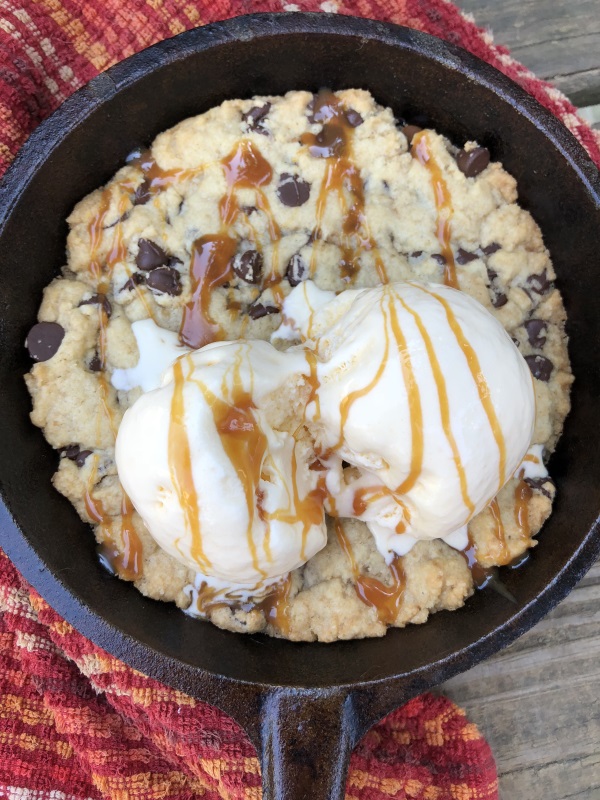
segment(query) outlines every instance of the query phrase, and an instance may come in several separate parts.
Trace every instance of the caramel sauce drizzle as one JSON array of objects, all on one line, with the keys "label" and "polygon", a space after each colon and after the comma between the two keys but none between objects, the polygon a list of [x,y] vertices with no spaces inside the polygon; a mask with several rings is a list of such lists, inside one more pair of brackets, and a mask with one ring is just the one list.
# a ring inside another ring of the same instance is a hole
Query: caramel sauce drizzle
[{"label": "caramel sauce drizzle", "polygon": [[[316,225],[312,235],[315,243],[321,239],[323,219],[329,197],[333,192],[337,195],[345,214],[342,226],[345,241],[341,244],[342,256],[340,264],[340,277],[351,284],[360,269],[358,261],[361,250],[373,250],[376,268],[381,283],[388,283],[388,278],[385,267],[367,227],[365,212],[364,184],[359,170],[352,160],[353,126],[348,122],[347,112],[341,100],[328,90],[322,90],[314,97],[313,114],[321,116],[323,122],[321,131],[316,134],[306,132],[300,139],[313,157],[327,159],[324,176],[320,187],[316,205]],[[317,246],[311,252],[310,275],[314,274],[317,256]]]},{"label": "caramel sauce drizzle", "polygon": [[394,624],[401,607],[405,591],[406,580],[401,557],[395,554],[389,567],[392,578],[392,585],[387,585],[375,578],[361,574],[350,542],[339,519],[335,519],[334,524],[335,532],[341,548],[348,558],[350,562],[354,580],[356,593],[361,601],[366,605],[375,609],[381,622],[388,624]]},{"label": "caramel sauce drizzle", "polygon": [[[251,602],[245,602],[227,592],[223,592],[214,588],[203,582],[197,591],[196,608],[201,614],[206,615],[209,611],[219,608],[229,608],[234,611],[241,610],[248,612],[256,609],[264,614],[267,623],[282,633],[283,636],[289,636],[290,627],[289,612],[289,602],[291,590],[291,575],[288,575],[278,583],[270,587],[264,597]],[[261,587],[257,586],[253,591],[259,591]]]},{"label": "caramel sauce drizzle", "polygon": [[[268,451],[267,439],[253,413],[256,409],[251,394],[243,389],[238,367],[235,374],[233,392],[229,403],[218,397],[203,384],[197,382],[211,408],[213,419],[223,447],[236,472],[244,491],[248,518],[246,535],[254,569],[264,578],[267,574],[260,566],[256,544],[253,537],[253,523],[258,496],[263,463]],[[271,560],[268,539],[265,543],[265,555]]]},{"label": "caramel sauce drizzle", "polygon": [[203,548],[200,524],[200,507],[193,477],[190,447],[185,420],[184,387],[185,378],[183,373],[182,360],[188,361],[188,357],[178,359],[173,365],[174,390],[171,403],[168,439],[168,461],[173,485],[177,493],[180,505],[183,511],[187,526],[192,538],[191,556],[199,564],[201,571],[206,572],[210,567],[210,562],[205,553]]},{"label": "caramel sauce drizzle", "polygon": [[443,430],[451,449],[458,476],[463,501],[469,512],[467,519],[473,515],[475,508],[468,492],[466,474],[454,436],[452,431],[448,396],[445,379],[431,339],[421,318],[414,310],[409,307],[398,294],[397,298],[404,309],[413,317],[424,343],[431,366],[437,391]]},{"label": "caramel sauce drizzle", "polygon": [[195,349],[214,341],[222,339],[224,335],[220,327],[210,316],[209,308],[212,291],[230,280],[233,274],[232,267],[232,260],[235,254],[237,244],[235,239],[224,235],[206,235],[196,240],[193,245],[191,255],[190,274],[192,282],[192,299],[184,306],[180,334],[181,343]]},{"label": "caramel sauce drizzle", "polygon": [[530,529],[528,507],[533,494],[532,488],[524,481],[521,473],[519,477],[519,482],[515,490],[515,516],[516,522],[519,528],[521,538],[526,541],[530,541]]},{"label": "caramel sauce drizzle", "polygon": [[143,551],[141,541],[135,529],[133,518],[134,509],[128,496],[123,492],[122,509],[121,546],[117,545],[111,534],[110,527],[113,518],[107,514],[100,500],[94,498],[92,491],[97,477],[98,456],[96,453],[88,479],[84,496],[84,503],[86,511],[95,524],[99,525],[102,533],[103,540],[99,546],[99,556],[111,572],[115,573],[125,580],[133,581],[139,579],[143,574],[142,557]]},{"label": "caramel sauce drizzle", "polygon": [[451,220],[453,213],[452,199],[441,169],[439,165],[432,156],[426,131],[422,131],[414,136],[411,147],[411,154],[428,170],[431,179],[437,213],[437,225],[436,234],[442,250],[442,254],[445,258],[444,275],[444,283],[454,288],[459,288],[457,278],[454,256],[451,246]]},{"label": "caramel sauce drizzle", "polygon": [[483,588],[492,580],[493,574],[493,568],[487,568],[481,565],[477,558],[477,547],[470,530],[468,530],[468,538],[469,544],[461,553],[465,560],[472,576],[474,585],[479,589]]},{"label": "caramel sauce drizzle", "polygon": [[408,393],[410,422],[411,426],[411,466],[410,473],[395,491],[395,495],[401,495],[409,491],[415,484],[421,473],[424,450],[423,419],[419,387],[415,378],[414,373],[408,351],[406,340],[403,334],[392,298],[389,298],[390,323],[400,358],[404,381]]},{"label": "caramel sauce drizzle", "polygon": [[506,444],[499,421],[490,396],[490,391],[482,371],[475,351],[465,336],[457,320],[448,303],[444,298],[421,286],[413,284],[418,289],[435,298],[444,308],[449,325],[464,355],[476,386],[479,398],[490,425],[491,430],[499,451],[499,489],[503,486],[506,479]]},{"label": "caramel sauce drizzle", "polygon": [[493,532],[496,539],[500,546],[500,553],[498,557],[498,560],[501,565],[505,565],[511,562],[511,558],[506,539],[504,526],[497,498],[494,498],[488,507],[493,520],[495,528]]},{"label": "caramel sauce drizzle", "polygon": [[149,150],[144,150],[138,157],[129,161],[129,165],[135,167],[139,167],[143,173],[144,179],[141,187],[144,193],[152,198],[165,189],[182,181],[187,180],[197,175],[203,171],[204,165],[194,168],[178,168],[165,170],[159,166]]}]

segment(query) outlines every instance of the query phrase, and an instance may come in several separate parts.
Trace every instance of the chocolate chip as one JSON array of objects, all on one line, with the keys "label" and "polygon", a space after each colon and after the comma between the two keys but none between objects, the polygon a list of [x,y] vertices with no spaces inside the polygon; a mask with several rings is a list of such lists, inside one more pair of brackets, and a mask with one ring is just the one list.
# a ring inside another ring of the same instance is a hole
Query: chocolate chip
[{"label": "chocolate chip", "polygon": [[71,444],[61,450],[65,457],[75,462],[80,469],[83,466],[88,456],[92,454],[93,450],[81,450],[78,444]]},{"label": "chocolate chip", "polygon": [[546,327],[546,321],[539,319],[528,319],[523,326],[527,333],[528,339],[531,346],[538,349],[543,347],[546,341],[546,337],[545,333]]},{"label": "chocolate chip", "polygon": [[494,292],[492,295],[491,301],[494,308],[500,308],[504,306],[508,303],[508,297],[502,292]]},{"label": "chocolate chip", "polygon": [[512,340],[514,344],[517,348],[520,348],[520,343],[518,339],[514,337],[511,337]]},{"label": "chocolate chip", "polygon": [[466,177],[470,178],[475,177],[481,173],[488,165],[490,161],[490,154],[487,148],[481,147],[477,147],[469,151],[461,150],[457,153],[456,158],[457,165],[459,169]]},{"label": "chocolate chip", "polygon": [[152,270],[148,275],[146,279],[146,283],[149,288],[155,292],[164,293],[172,296],[176,296],[180,295],[182,291],[180,273],[174,267],[164,266]]},{"label": "chocolate chip", "polygon": [[345,113],[345,117],[347,122],[351,127],[355,128],[363,124],[364,120],[361,114],[357,111],[353,109],[348,109]]},{"label": "chocolate chip", "polygon": [[439,264],[443,266],[447,263],[445,257],[441,254],[432,254],[431,257],[434,260]]},{"label": "chocolate chip", "polygon": [[150,271],[167,264],[170,258],[164,250],[159,245],[152,241],[147,239],[139,239],[138,244],[138,252],[136,258],[136,264],[139,269],[146,271]]},{"label": "chocolate chip", "polygon": [[131,276],[119,291],[126,291],[135,289],[135,287],[145,283],[146,277],[143,273],[135,272]]},{"label": "chocolate chip", "polygon": [[112,307],[110,302],[104,293],[99,293],[92,295],[89,299],[83,300],[79,303],[79,307],[86,305],[100,305],[103,309],[107,316],[110,317],[112,312]]},{"label": "chocolate chip", "polygon": [[134,205],[144,205],[150,200],[151,196],[151,189],[150,182],[145,178],[142,183],[137,187],[134,193],[133,202]]},{"label": "chocolate chip", "polygon": [[241,210],[246,216],[249,216],[254,213],[258,211],[258,210],[256,206],[243,206],[242,205]]},{"label": "chocolate chip", "polygon": [[304,281],[308,276],[308,269],[306,264],[301,255],[297,253],[291,257],[288,263],[286,271],[286,276],[291,287],[294,287]]},{"label": "chocolate chip", "polygon": [[538,294],[546,294],[551,287],[551,281],[548,280],[547,272],[545,269],[542,274],[529,276],[526,282],[526,288],[530,289]]},{"label": "chocolate chip", "polygon": [[423,251],[414,251],[409,254],[409,256],[412,258],[418,258],[422,256]]},{"label": "chocolate chip", "polygon": [[287,173],[282,173],[280,177],[277,189],[277,195],[282,204],[289,207],[299,207],[309,200],[311,184],[304,180],[298,176]]},{"label": "chocolate chip", "polygon": [[525,359],[533,376],[539,380],[544,382],[548,382],[551,376],[553,369],[553,365],[551,361],[543,356],[537,355],[527,355]]},{"label": "chocolate chip", "polygon": [[255,284],[259,282],[261,277],[263,262],[263,256],[257,250],[249,249],[235,256],[232,267],[235,274],[242,280],[251,284]]},{"label": "chocolate chip", "polygon": [[31,357],[36,361],[40,362],[47,361],[55,355],[59,348],[64,336],[65,331],[59,323],[49,322],[39,322],[32,327],[27,336],[25,343]]},{"label": "chocolate chip", "polygon": [[525,483],[529,485],[533,489],[540,492],[548,498],[552,499],[552,493],[549,489],[545,488],[545,484],[550,484],[551,487],[555,487],[552,479],[548,476],[545,477],[535,478],[525,478]]},{"label": "chocolate chip", "polygon": [[279,309],[272,305],[266,305],[262,303],[257,302],[249,307],[248,312],[250,317],[254,320],[258,319],[271,314],[278,313]]},{"label": "chocolate chip", "polygon": [[422,131],[422,128],[418,126],[410,124],[406,124],[401,130],[406,138],[409,145],[412,143],[414,136]]},{"label": "chocolate chip", "polygon": [[469,252],[459,247],[456,256],[456,262],[461,266],[469,263],[473,261],[478,259],[479,256],[477,254]]},{"label": "chocolate chip", "polygon": [[328,121],[336,115],[336,111],[334,105],[328,101],[331,99],[331,93],[324,91],[313,97],[307,106],[307,115],[310,123],[323,123]]},{"label": "chocolate chip", "polygon": [[254,106],[248,111],[242,114],[242,118],[246,125],[248,131],[258,133],[264,135],[269,135],[269,131],[262,126],[271,108],[271,103],[267,102],[262,106]]},{"label": "chocolate chip", "polygon": [[501,249],[501,245],[495,242],[494,242],[486,246],[481,248],[482,253],[487,256],[489,256]]},{"label": "chocolate chip", "polygon": [[96,352],[92,357],[89,362],[88,367],[91,371],[96,372],[101,372],[103,368],[102,362],[100,358],[98,353]]}]

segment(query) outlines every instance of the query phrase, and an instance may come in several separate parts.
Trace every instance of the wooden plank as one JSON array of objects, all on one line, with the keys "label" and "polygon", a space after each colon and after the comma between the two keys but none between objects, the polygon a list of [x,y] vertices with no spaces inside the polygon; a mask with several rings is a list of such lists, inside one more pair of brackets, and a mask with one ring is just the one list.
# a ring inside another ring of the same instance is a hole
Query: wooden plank
[{"label": "wooden plank", "polygon": [[600,797],[600,561],[563,602],[531,631],[501,653],[443,685],[440,690],[464,707],[490,743],[497,761],[500,778],[500,795],[503,800],[596,800]]},{"label": "wooden plank", "polygon": [[461,9],[472,13],[477,24],[492,30],[496,42],[508,46],[515,57],[530,68],[538,75],[554,82],[577,105],[590,105],[600,102],[600,0],[531,0],[457,0]]}]

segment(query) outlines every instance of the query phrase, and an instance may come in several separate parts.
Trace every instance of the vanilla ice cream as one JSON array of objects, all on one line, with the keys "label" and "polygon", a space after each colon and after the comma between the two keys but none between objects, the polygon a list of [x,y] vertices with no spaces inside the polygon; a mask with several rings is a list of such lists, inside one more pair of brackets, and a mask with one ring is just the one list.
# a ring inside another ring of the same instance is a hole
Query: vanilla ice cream
[{"label": "vanilla ice cream", "polygon": [[476,301],[459,291],[440,285],[405,283],[344,292],[335,298],[307,282],[295,288],[285,301],[283,335],[288,339],[293,329],[317,353],[318,402],[309,411],[310,424],[320,452],[333,452],[357,469],[345,471],[349,478],[330,501],[330,513],[366,521],[382,554],[404,554],[416,540],[457,536],[471,518],[485,507],[520,465],[533,435],[535,408],[533,384],[529,368],[501,324]]},{"label": "vanilla ice cream", "polygon": [[[255,586],[297,568],[324,546],[326,537],[320,472],[309,468],[314,459],[312,444],[292,431],[274,427],[273,420],[294,417],[288,400],[284,414],[278,406],[277,392],[282,386],[281,396],[310,370],[304,351],[281,353],[264,341],[218,342],[180,357],[165,374],[161,388],[145,393],[126,413],[117,434],[116,457],[120,480],[152,536],[165,551],[199,573],[238,585]],[[133,373],[118,376],[119,385],[130,385]]]},{"label": "vanilla ice cream", "polygon": [[112,378],[117,388],[154,387],[168,358],[178,359],[165,373],[160,387],[144,394],[126,413],[117,436],[116,457],[120,480],[153,537],[169,553],[199,573],[236,586],[262,586],[301,565],[327,543],[323,507],[331,514],[365,520],[386,560],[405,554],[418,539],[443,538],[458,549],[466,546],[466,523],[488,504],[524,460],[533,433],[535,406],[532,378],[528,366],[503,328],[477,301],[456,290],[435,284],[401,283],[334,294],[320,291],[308,280],[296,287],[284,301],[284,322],[273,338],[300,342],[283,352],[262,341],[220,342],[190,353],[166,334],[153,360],[144,353],[157,334],[151,324],[133,326],[141,355],[138,367],[118,371]]}]

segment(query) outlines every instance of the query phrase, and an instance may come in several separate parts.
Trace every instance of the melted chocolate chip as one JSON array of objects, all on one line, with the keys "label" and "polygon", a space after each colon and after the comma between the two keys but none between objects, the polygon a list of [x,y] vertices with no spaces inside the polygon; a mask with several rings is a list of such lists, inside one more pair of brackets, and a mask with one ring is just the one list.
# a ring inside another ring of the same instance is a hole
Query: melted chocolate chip
[{"label": "melted chocolate chip", "polygon": [[273,305],[260,303],[261,302],[256,302],[248,308],[248,312],[249,316],[254,320],[256,320],[268,315],[278,313],[279,309]]},{"label": "melted chocolate chip", "polygon": [[146,277],[143,273],[135,272],[131,276],[119,291],[126,291],[130,290],[135,289],[135,287],[145,283]]},{"label": "melted chocolate chip", "polygon": [[309,200],[311,184],[296,175],[282,172],[277,189],[277,195],[282,204],[289,207],[299,207]]},{"label": "melted chocolate chip", "polygon": [[92,357],[89,362],[88,367],[90,371],[97,372],[101,372],[103,368],[102,362],[100,358],[98,353],[96,352]]},{"label": "melted chocolate chip", "polygon": [[423,251],[414,251],[409,254],[409,256],[412,258],[418,258],[422,256]]},{"label": "melted chocolate chip", "polygon": [[83,300],[79,303],[79,307],[86,305],[100,305],[103,309],[107,316],[110,317],[112,312],[112,307],[110,302],[104,293],[99,293],[92,295],[89,299]]},{"label": "melted chocolate chip", "polygon": [[80,469],[83,466],[88,456],[92,454],[93,450],[81,450],[79,445],[75,444],[72,444],[62,449],[62,452],[66,458],[75,462]]},{"label": "melted chocolate chip", "polygon": [[249,249],[242,253],[235,256],[232,266],[234,273],[242,280],[251,284],[256,284],[260,281],[263,264],[263,256],[257,250]]},{"label": "melted chocolate chip", "polygon": [[545,321],[540,319],[530,319],[525,322],[523,326],[526,331],[530,345],[535,348],[539,349],[543,347],[546,341],[545,329],[547,325]]},{"label": "melted chocolate chip", "polygon": [[307,106],[307,114],[309,122],[314,124],[327,122],[335,116],[336,112],[334,107],[327,102],[329,94],[328,92],[322,92],[312,97]]},{"label": "melted chocolate chip", "polygon": [[542,274],[529,276],[526,282],[526,288],[541,295],[547,293],[551,286],[551,281],[548,280],[547,272],[545,269]]},{"label": "melted chocolate chip", "polygon": [[439,264],[443,266],[446,264],[446,258],[441,254],[432,254],[431,257],[434,260]]},{"label": "melted chocolate chip", "polygon": [[456,158],[457,165],[459,169],[466,177],[470,178],[475,177],[481,173],[488,165],[490,161],[490,154],[486,147],[477,147],[469,151],[461,150],[457,153]]},{"label": "melted chocolate chip", "polygon": [[146,279],[146,283],[149,288],[155,292],[164,293],[172,296],[176,296],[180,295],[182,291],[180,273],[174,267],[168,266],[164,266],[152,270],[148,275]]},{"label": "melted chocolate chip", "polygon": [[508,303],[508,297],[502,292],[494,292],[491,299],[493,307],[499,309],[504,306]]},{"label": "melted chocolate chip", "polygon": [[549,489],[545,488],[545,484],[550,484],[553,488],[554,484],[552,480],[549,476],[544,477],[536,478],[525,478],[525,483],[529,485],[533,489],[540,492],[548,498],[552,499],[552,494]]},{"label": "melted chocolate chip", "polygon": [[342,155],[346,146],[346,135],[343,128],[339,125],[332,123],[323,127],[321,131],[314,136],[314,144],[309,145],[309,151],[312,156],[318,158],[325,158],[338,157]]},{"label": "melted chocolate chip", "polygon": [[258,211],[257,207],[255,206],[243,206],[242,205],[241,210],[246,216],[249,216]]},{"label": "melted chocolate chip", "polygon": [[361,114],[357,111],[353,109],[348,109],[345,113],[345,117],[347,122],[351,127],[355,128],[363,124],[364,120]]},{"label": "melted chocolate chip", "polygon": [[28,334],[25,344],[32,359],[39,362],[43,362],[48,360],[54,356],[58,350],[63,339],[65,331],[59,323],[49,322],[39,322],[32,327]]},{"label": "melted chocolate chip", "polygon": [[242,118],[249,132],[255,132],[264,135],[269,135],[269,131],[263,126],[263,124],[271,108],[271,103],[267,102],[262,106],[254,106],[248,111],[242,114]]},{"label": "melted chocolate chip", "polygon": [[414,136],[422,131],[422,128],[416,125],[406,124],[401,130],[406,138],[409,145],[412,143]]},{"label": "melted chocolate chip", "polygon": [[478,259],[479,256],[477,254],[469,252],[459,247],[456,256],[456,260],[457,264],[461,265],[465,265],[473,261]]},{"label": "melted chocolate chip", "polygon": [[525,359],[533,376],[537,379],[544,382],[548,382],[551,376],[553,369],[553,365],[551,361],[545,357],[540,355],[527,355]]},{"label": "melted chocolate chip", "polygon": [[290,286],[294,287],[304,281],[308,276],[308,268],[304,260],[301,255],[297,253],[291,257],[287,265],[286,274]]},{"label": "melted chocolate chip", "polygon": [[134,193],[133,200],[133,205],[144,205],[150,200],[151,196],[151,191],[150,182],[145,178],[142,183],[137,187]]},{"label": "melted chocolate chip", "polygon": [[138,242],[138,253],[136,257],[136,265],[141,270],[150,271],[168,264],[170,258],[164,250],[159,245],[152,241],[147,239],[140,239]]},{"label": "melted chocolate chip", "polygon": [[481,248],[482,253],[487,256],[489,256],[501,249],[501,245],[495,242],[494,242],[486,246]]}]

